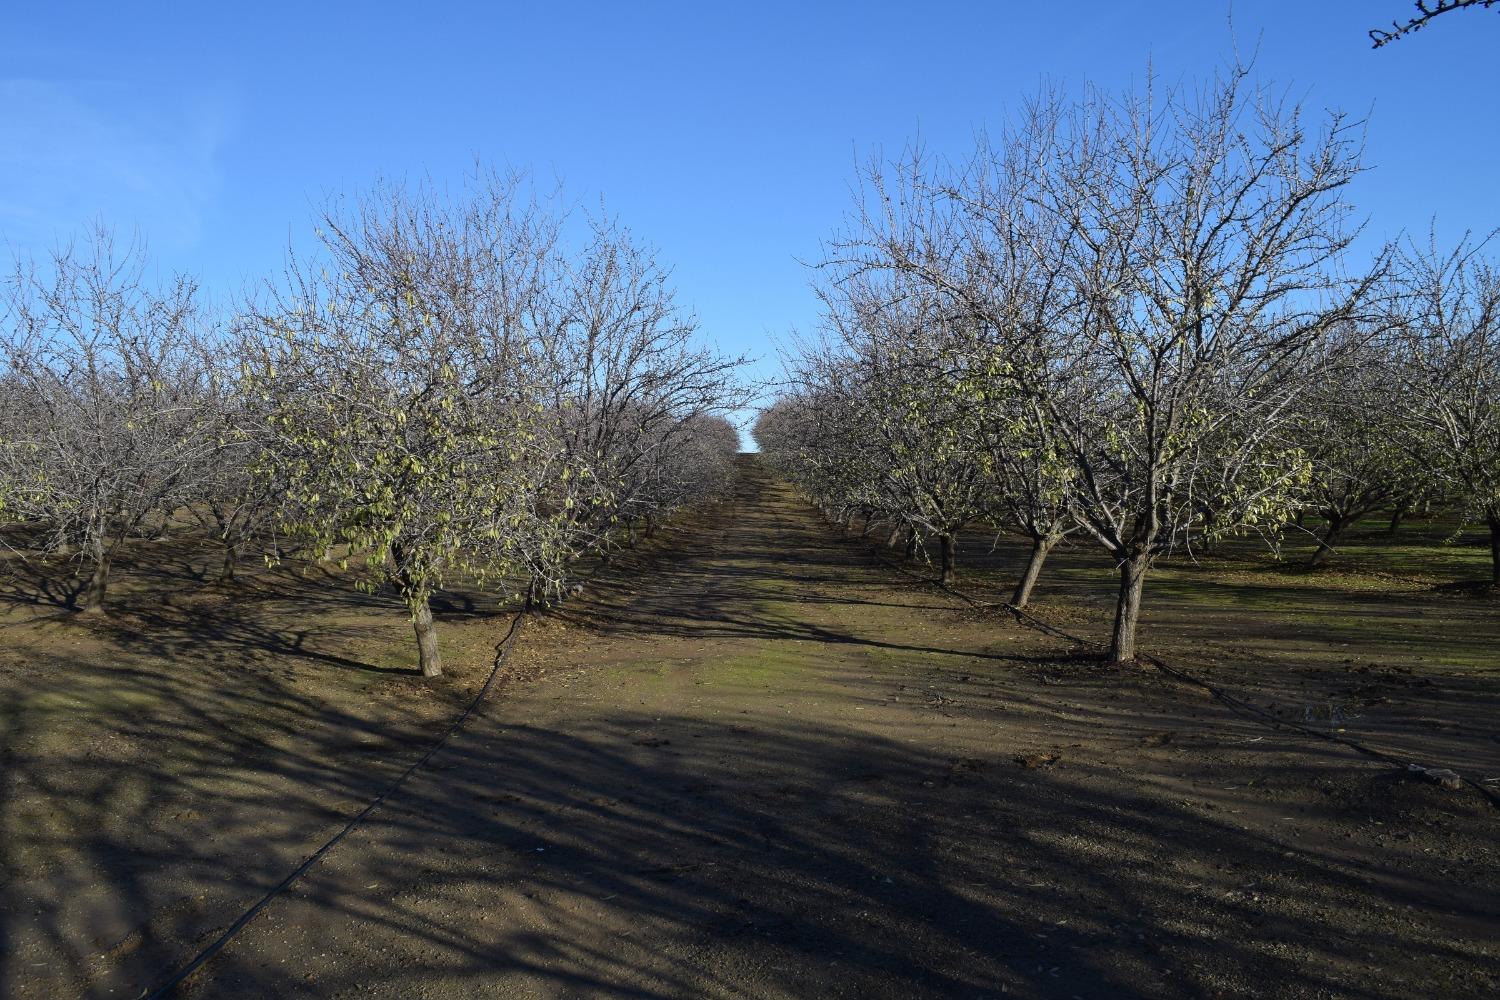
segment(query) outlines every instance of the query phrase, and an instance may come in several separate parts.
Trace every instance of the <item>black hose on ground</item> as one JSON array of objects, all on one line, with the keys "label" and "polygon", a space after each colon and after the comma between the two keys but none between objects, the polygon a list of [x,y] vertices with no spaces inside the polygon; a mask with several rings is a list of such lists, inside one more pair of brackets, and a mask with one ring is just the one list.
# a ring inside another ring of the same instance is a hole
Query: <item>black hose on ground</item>
[{"label": "black hose on ground", "polygon": [[341,829],[321,845],[296,868],[241,915],[216,939],[197,953],[193,958],[166,975],[156,984],[142,991],[137,1000],[159,1000],[168,996],[185,980],[219,952],[265,908],[309,870],[334,847],[354,830],[440,750],[446,745],[484,699],[499,676],[509,650],[520,631],[525,612],[515,616],[506,635],[497,646],[491,671],[475,696],[438,739],[426,751]]}]

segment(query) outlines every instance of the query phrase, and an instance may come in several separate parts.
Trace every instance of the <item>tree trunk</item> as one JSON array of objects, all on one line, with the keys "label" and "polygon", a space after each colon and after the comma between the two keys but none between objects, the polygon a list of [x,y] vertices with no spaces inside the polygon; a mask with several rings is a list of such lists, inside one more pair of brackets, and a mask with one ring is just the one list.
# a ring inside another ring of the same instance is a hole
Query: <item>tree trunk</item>
[{"label": "tree trunk", "polygon": [[646,514],[644,519],[645,523],[644,534],[645,538],[650,539],[654,537],[656,526],[653,518],[650,514]]},{"label": "tree trunk", "polygon": [[239,542],[225,544],[223,559],[218,582],[226,584],[235,581],[239,550]]},{"label": "tree trunk", "polygon": [[906,544],[904,550],[904,558],[908,560],[914,558],[917,550],[917,530],[914,526],[908,529]]},{"label": "tree trunk", "polygon": [[1013,593],[1011,604],[1017,608],[1023,608],[1027,606],[1030,596],[1049,553],[1060,539],[1055,535],[1034,537],[1031,554]]},{"label": "tree trunk", "polygon": [[1344,519],[1335,515],[1331,515],[1326,529],[1308,563],[1310,567],[1321,566],[1334,551],[1334,544],[1340,537],[1345,527]]},{"label": "tree trunk", "polygon": [[90,614],[102,614],[105,609],[105,599],[111,563],[111,553],[106,550],[102,540],[96,539],[90,545],[93,562],[93,568],[83,593],[81,603],[81,611]]},{"label": "tree trunk", "polygon": [[1402,523],[1410,508],[1409,504],[1403,503],[1395,507],[1392,513],[1387,533],[1389,537],[1395,537],[1397,534]]},{"label": "tree trunk", "polygon": [[940,554],[940,582],[945,585],[951,584],[955,577],[955,539],[949,534],[945,533],[939,536]]},{"label": "tree trunk", "polygon": [[1122,560],[1119,567],[1120,579],[1115,620],[1108,657],[1114,663],[1125,664],[1134,662],[1136,655],[1136,638],[1142,593],[1150,558],[1145,554],[1135,554]]},{"label": "tree trunk", "polygon": [[417,641],[419,656],[419,665],[422,675],[427,678],[439,677],[442,673],[437,635],[430,606],[429,600],[424,598],[421,602],[412,606],[412,622]]},{"label": "tree trunk", "polygon": [[1492,583],[1495,587],[1500,588],[1500,509],[1492,509],[1486,514],[1490,530],[1490,538],[1492,557]]},{"label": "tree trunk", "polygon": [[886,548],[895,549],[900,542],[903,531],[903,527],[900,522],[896,522],[893,526],[886,542]]}]

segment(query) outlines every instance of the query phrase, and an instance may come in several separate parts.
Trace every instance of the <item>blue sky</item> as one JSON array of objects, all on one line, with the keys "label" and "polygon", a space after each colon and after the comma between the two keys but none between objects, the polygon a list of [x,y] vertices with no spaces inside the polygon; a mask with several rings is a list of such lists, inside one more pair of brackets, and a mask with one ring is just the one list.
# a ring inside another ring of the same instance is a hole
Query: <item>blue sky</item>
[{"label": "blue sky", "polygon": [[279,267],[287,241],[306,241],[314,209],[331,193],[361,189],[379,175],[457,179],[478,159],[564,180],[569,196],[587,205],[598,198],[674,265],[678,290],[719,344],[774,360],[773,339],[817,321],[805,266],[848,205],[857,162],[882,150],[893,154],[918,134],[933,153],[963,155],[976,129],[999,123],[1044,82],[1121,88],[1143,77],[1149,60],[1168,82],[1210,75],[1232,49],[1258,50],[1257,73],[1322,106],[1370,116],[1366,174],[1354,195],[1378,234],[1425,228],[1434,214],[1446,230],[1498,226],[1500,13],[1460,12],[1393,46],[1372,52],[1364,30],[1407,14],[1409,0],[1247,0],[1228,2],[912,3],[409,3],[36,3],[12,5],[0,35],[0,238],[13,253],[40,250],[97,217],[120,229],[140,228],[162,266],[195,271],[213,291],[229,292]]}]

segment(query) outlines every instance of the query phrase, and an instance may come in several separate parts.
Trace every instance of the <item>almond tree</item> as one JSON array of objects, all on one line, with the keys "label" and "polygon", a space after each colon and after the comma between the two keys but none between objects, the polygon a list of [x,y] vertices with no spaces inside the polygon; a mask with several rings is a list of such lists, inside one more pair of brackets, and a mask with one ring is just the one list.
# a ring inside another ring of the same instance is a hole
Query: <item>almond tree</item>
[{"label": "almond tree", "polygon": [[659,520],[671,503],[655,492],[657,459],[689,444],[695,419],[736,409],[747,400],[737,376],[745,358],[725,355],[699,343],[697,319],[679,305],[668,272],[650,251],[614,222],[597,220],[590,227],[590,240],[576,253],[563,258],[536,327],[536,371],[542,396],[540,433],[564,470],[566,487],[556,543],[534,554],[531,565],[537,596],[560,593],[568,563],[583,551],[607,551],[634,520]]},{"label": "almond tree", "polygon": [[1068,223],[1078,306],[1066,354],[1083,377],[1102,383],[1071,413],[1048,400],[1078,470],[1077,508],[1082,526],[1106,548],[1119,567],[1120,585],[1109,656],[1116,661],[1133,660],[1143,584],[1155,556],[1205,533],[1204,508],[1214,511],[1214,533],[1285,523],[1293,509],[1296,484],[1306,475],[1303,453],[1283,436],[1296,400],[1329,357],[1327,346],[1366,303],[1377,276],[1344,277],[1341,260],[1353,237],[1343,190],[1359,171],[1358,135],[1335,113],[1319,133],[1308,132],[1300,110],[1248,88],[1245,71],[1239,69],[1199,93],[1172,92],[1158,103],[1149,93],[1115,102],[1096,97],[1081,106],[1058,134],[1057,159],[1038,178],[1040,200]]},{"label": "almond tree", "polygon": [[1078,291],[1069,280],[1066,221],[1038,206],[1032,166],[1046,156],[1056,122],[1056,108],[1040,103],[1030,106],[1024,126],[1002,139],[1003,154],[986,140],[970,161],[956,171],[939,167],[915,149],[890,165],[872,161],[866,172],[863,195],[846,230],[831,246],[824,267],[869,281],[872,274],[894,272],[930,286],[964,317],[965,342],[955,346],[978,379],[980,430],[967,436],[971,447],[989,449],[985,462],[991,493],[987,513],[1004,529],[1026,536],[1032,547],[1010,598],[1014,607],[1026,606],[1050,551],[1077,527],[1072,500],[1075,471],[1044,399],[1080,388],[1061,384],[1053,377],[1064,364],[1059,333],[1066,330]]},{"label": "almond tree", "polygon": [[205,433],[211,435],[217,447],[203,455],[204,466],[196,477],[193,491],[186,499],[186,509],[218,547],[220,559],[219,583],[233,582],[246,547],[258,544],[274,557],[279,551],[278,526],[286,516],[287,484],[272,456],[274,437],[261,393],[246,383],[246,365],[254,360],[252,345],[237,331],[220,326],[223,334],[198,345],[206,375],[203,403],[206,412]]},{"label": "almond tree", "polygon": [[648,471],[655,457],[690,445],[695,420],[737,404],[737,361],[695,344],[696,321],[679,306],[656,259],[616,226],[597,224],[577,250],[568,244],[566,212],[523,196],[519,178],[483,176],[451,200],[426,189],[384,185],[349,208],[334,206],[322,220],[323,259],[292,263],[287,280],[254,315],[260,344],[248,378],[273,435],[264,472],[286,483],[284,530],[326,553],[365,562],[371,586],[391,585],[411,613],[422,673],[434,677],[441,668],[429,597],[454,575],[498,583],[522,577],[529,603],[562,595],[573,563],[585,552],[606,550],[625,518],[641,509],[666,510]]},{"label": "almond tree", "polygon": [[1400,298],[1397,340],[1400,352],[1398,368],[1407,389],[1399,401],[1406,403],[1409,447],[1424,467],[1441,479],[1466,516],[1482,518],[1490,528],[1493,584],[1500,587],[1500,269],[1479,254],[1481,248],[1466,238],[1450,251],[1438,251],[1434,240],[1427,248],[1407,247],[1395,272]]},{"label": "almond tree", "polygon": [[1012,607],[1026,608],[1049,555],[1069,534],[1077,530],[1073,509],[1073,473],[1055,436],[1039,411],[1025,396],[1018,394],[999,413],[1000,424],[991,435],[995,481],[995,505],[999,524],[1029,540],[1031,548],[1011,596]]},{"label": "almond tree", "polygon": [[866,518],[886,518],[906,526],[916,538],[931,537],[938,543],[940,582],[952,582],[956,572],[956,538],[964,527],[990,513],[994,496],[990,450],[985,446],[991,395],[999,384],[988,366],[992,359],[975,351],[967,315],[942,296],[898,272],[885,275],[846,275],[822,291],[829,335],[822,358],[807,358],[798,375],[804,382],[821,383],[822,396],[841,392],[855,413],[853,445],[869,456],[860,466],[872,477],[848,497]]},{"label": "almond tree", "polygon": [[325,216],[320,233],[327,258],[308,265],[292,261],[287,282],[255,313],[262,343],[249,373],[274,435],[272,472],[286,483],[289,517],[283,528],[327,554],[363,560],[373,584],[396,588],[411,614],[423,676],[442,673],[429,597],[453,575],[499,578],[515,558],[516,540],[538,513],[525,502],[538,491],[535,473],[560,474],[539,449],[540,404],[528,320],[538,305],[553,294],[556,221],[519,197],[515,181],[488,177],[449,203],[429,191],[383,186],[348,210],[336,207]]},{"label": "almond tree", "polygon": [[1418,488],[1421,473],[1404,444],[1404,429],[1411,417],[1392,403],[1401,393],[1391,359],[1374,344],[1357,344],[1352,350],[1340,351],[1341,358],[1326,366],[1296,407],[1290,432],[1305,449],[1311,467],[1306,503],[1327,521],[1310,560],[1310,565],[1319,566],[1333,553],[1345,530],[1369,513],[1401,504]]},{"label": "almond tree", "polygon": [[127,539],[159,530],[190,496],[218,443],[204,399],[207,374],[194,344],[201,318],[194,283],[182,275],[155,286],[145,280],[148,260],[144,247],[135,243],[122,247],[101,227],[85,245],[58,250],[46,265],[19,262],[5,293],[4,324],[0,334],[8,422],[0,431],[0,497],[8,514],[33,526],[43,552],[71,552],[82,581],[69,600],[84,612],[103,613],[112,565]]},{"label": "almond tree", "polygon": [[1365,307],[1381,267],[1349,276],[1343,266],[1353,236],[1344,190],[1360,170],[1359,132],[1337,113],[1311,131],[1300,110],[1248,85],[1248,71],[1238,67],[1202,89],[1130,94],[1114,99],[1093,91],[1076,105],[1050,95],[1037,102],[1016,132],[982,143],[973,164],[954,175],[912,169],[916,182],[900,185],[898,225],[867,211],[877,223],[848,241],[852,263],[907,271],[965,302],[1017,355],[1005,374],[1022,388],[1065,465],[1073,518],[1112,558],[1121,576],[1109,654],[1118,663],[1133,660],[1143,586],[1152,562],[1162,553],[1232,531],[1277,529],[1290,515],[1308,466],[1300,448],[1284,434],[1294,402],[1328,358],[1327,341]]}]

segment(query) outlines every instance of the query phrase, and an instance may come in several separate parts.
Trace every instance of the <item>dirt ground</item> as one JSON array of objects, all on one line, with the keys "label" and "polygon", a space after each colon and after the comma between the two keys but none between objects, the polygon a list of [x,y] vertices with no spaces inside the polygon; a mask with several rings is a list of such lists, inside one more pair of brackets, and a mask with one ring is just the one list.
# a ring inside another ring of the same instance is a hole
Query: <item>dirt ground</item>
[{"label": "dirt ground", "polygon": [[[510,661],[516,675],[425,770],[180,990],[184,997],[1482,997],[1500,994],[1500,811],[1472,788],[1452,793],[1334,743],[1260,722],[1154,670],[1112,670],[997,611],[978,610],[884,564],[866,543],[839,537],[750,461],[732,502],[679,528],[671,544],[599,578],[558,614],[528,623]],[[435,686],[391,673],[389,645],[405,641],[388,610],[354,598],[302,636],[275,625],[323,594],[314,582],[264,578],[247,598],[208,597],[207,606],[83,627],[18,608],[0,675],[6,760],[2,995],[19,997],[130,996],[210,939],[402,768],[480,680],[507,621],[478,607],[444,615],[454,677]],[[1479,780],[1500,776],[1500,610],[1491,602],[1378,576],[1306,576],[1231,565],[1165,568],[1147,592],[1146,646],[1276,715]],[[1038,596],[1038,615],[1090,638],[1107,627],[1107,576],[1065,551]],[[1013,554],[976,538],[966,547],[966,587],[995,596]]]}]

